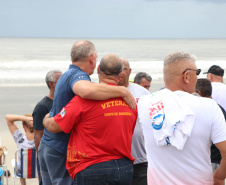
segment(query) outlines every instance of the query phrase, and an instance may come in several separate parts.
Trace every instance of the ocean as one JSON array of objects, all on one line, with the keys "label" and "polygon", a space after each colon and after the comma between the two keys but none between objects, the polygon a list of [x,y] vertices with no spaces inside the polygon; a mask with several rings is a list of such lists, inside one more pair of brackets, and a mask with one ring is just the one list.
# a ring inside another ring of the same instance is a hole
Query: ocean
[{"label": "ocean", "polygon": [[[196,64],[203,72],[207,71],[210,66],[216,64],[226,69],[226,39],[88,39],[95,44],[98,54],[97,65],[103,56],[107,54],[112,53],[129,60],[132,71],[130,79],[133,79],[137,72],[147,72],[153,78],[153,82],[158,81],[162,81],[163,75],[162,73],[164,57],[170,52],[177,51],[184,51],[195,55],[198,59]],[[70,58],[70,51],[72,46],[76,41],[82,39],[64,39],[42,38],[0,38],[0,86],[28,86],[32,85],[36,86],[41,85],[45,85],[45,75],[49,70],[58,69],[63,72],[66,71],[71,63]],[[94,74],[90,76],[93,82],[98,82],[98,77],[95,69]],[[201,73],[200,78],[207,76]]]}]

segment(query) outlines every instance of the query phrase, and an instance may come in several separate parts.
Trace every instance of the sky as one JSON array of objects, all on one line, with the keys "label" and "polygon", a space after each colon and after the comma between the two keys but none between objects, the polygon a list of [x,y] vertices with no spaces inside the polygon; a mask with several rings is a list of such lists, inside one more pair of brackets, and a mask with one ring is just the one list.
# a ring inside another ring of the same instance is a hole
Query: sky
[{"label": "sky", "polygon": [[15,37],[74,38],[164,38],[226,38],[226,0],[39,0],[35,1],[27,0],[0,0],[0,37]]}]

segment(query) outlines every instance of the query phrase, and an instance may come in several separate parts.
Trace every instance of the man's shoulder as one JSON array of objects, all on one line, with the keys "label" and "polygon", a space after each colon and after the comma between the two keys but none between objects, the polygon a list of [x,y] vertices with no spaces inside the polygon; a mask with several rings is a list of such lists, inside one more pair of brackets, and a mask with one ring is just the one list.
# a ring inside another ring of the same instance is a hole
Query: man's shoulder
[{"label": "man's shoulder", "polygon": [[134,96],[138,96],[151,94],[150,93],[148,90],[141,86],[137,84],[130,82],[129,81],[129,86],[128,90],[130,90],[132,94],[132,90],[135,94]]},{"label": "man's shoulder", "polygon": [[212,82],[211,84],[214,89],[223,89],[221,88],[226,89],[226,84],[219,82]]},{"label": "man's shoulder", "polygon": [[35,109],[42,107],[44,107],[48,108],[48,109],[52,107],[53,100],[51,99],[47,96],[45,96],[42,100],[37,103]]},{"label": "man's shoulder", "polygon": [[91,81],[91,80],[88,74],[80,69],[79,67],[75,65],[71,65],[69,69],[62,75],[58,82],[58,84],[59,84],[63,85],[69,81],[73,84],[78,81],[81,80],[86,80]]}]

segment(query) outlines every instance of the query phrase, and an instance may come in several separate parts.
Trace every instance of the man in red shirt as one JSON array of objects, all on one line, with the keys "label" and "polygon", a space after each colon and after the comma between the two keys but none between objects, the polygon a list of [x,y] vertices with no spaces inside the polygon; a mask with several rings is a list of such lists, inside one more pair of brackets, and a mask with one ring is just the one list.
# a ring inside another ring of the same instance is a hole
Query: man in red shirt
[{"label": "man in red shirt", "polygon": [[[137,114],[137,110],[133,110],[126,104],[122,98],[114,98],[102,101],[83,99],[76,95],[61,111],[61,112],[52,118],[47,115],[43,123],[47,130],[54,133],[59,132],[71,133],[67,153],[67,162],[66,167],[75,184],[119,184],[132,183],[133,168],[131,163],[135,160],[131,154],[131,147],[132,137],[136,122]],[[104,84],[113,85],[117,85],[120,78],[123,67],[121,60],[116,55],[110,54],[103,57],[98,68],[99,82]]]}]

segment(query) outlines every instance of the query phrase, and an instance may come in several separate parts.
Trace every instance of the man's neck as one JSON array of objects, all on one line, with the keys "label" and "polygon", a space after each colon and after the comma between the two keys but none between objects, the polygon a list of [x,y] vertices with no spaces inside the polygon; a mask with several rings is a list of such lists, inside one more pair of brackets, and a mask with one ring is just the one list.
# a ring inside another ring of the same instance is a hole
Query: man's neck
[{"label": "man's neck", "polygon": [[49,94],[50,95],[46,96],[53,100],[54,94],[54,90],[50,90]]},{"label": "man's neck", "polygon": [[90,75],[89,72],[89,66],[86,65],[88,64],[84,61],[80,61],[82,62],[78,61],[76,62],[72,62],[72,65],[74,65],[78,67],[83,71],[87,73],[89,75]]}]

